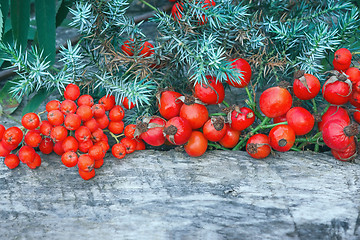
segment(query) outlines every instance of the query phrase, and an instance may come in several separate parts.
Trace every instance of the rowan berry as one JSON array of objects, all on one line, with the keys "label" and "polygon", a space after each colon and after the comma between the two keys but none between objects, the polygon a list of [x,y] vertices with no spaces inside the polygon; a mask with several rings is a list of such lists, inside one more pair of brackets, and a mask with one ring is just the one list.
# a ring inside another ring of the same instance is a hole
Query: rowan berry
[{"label": "rowan berry", "polygon": [[86,105],[83,105],[79,106],[76,112],[76,114],[80,116],[82,121],[85,121],[83,122],[90,120],[92,118],[93,118],[92,108],[90,106]]},{"label": "rowan berry", "polygon": [[83,142],[79,142],[79,148],[78,146],[79,151],[84,152],[82,153],[87,153],[89,150],[94,144],[91,139],[88,140]]},{"label": "rowan berry", "polygon": [[71,100],[65,100],[61,103],[60,107],[60,111],[65,115],[71,114],[76,112],[77,108],[77,106],[75,102]]},{"label": "rowan berry", "polygon": [[104,149],[101,146],[95,145],[93,146],[89,149],[88,154],[90,157],[96,161],[97,160],[103,159],[105,157],[105,153]]},{"label": "rowan berry", "polygon": [[91,140],[91,131],[86,126],[82,126],[78,128],[75,132],[75,138],[80,142],[84,142],[88,140]]},{"label": "rowan berry", "polygon": [[124,98],[122,103],[125,108],[127,109],[131,109],[135,107],[135,103],[128,101],[130,100],[126,97]]},{"label": "rowan berry", "polygon": [[35,129],[39,126],[40,122],[40,119],[38,115],[34,113],[26,113],[22,118],[21,122],[24,127],[29,130],[31,130]]},{"label": "rowan berry", "polygon": [[2,139],[5,131],[5,127],[1,124],[0,125],[0,141]]},{"label": "rowan berry", "polygon": [[79,115],[75,114],[69,114],[65,117],[64,124],[65,128],[69,130],[77,130],[81,125],[81,117]]},{"label": "rowan berry", "polygon": [[102,140],[100,141],[95,143],[94,145],[101,146],[104,150],[106,153],[110,148],[110,146],[107,141]]},{"label": "rowan berry", "polygon": [[109,119],[105,113],[103,116],[99,118],[95,118],[96,122],[99,124],[99,128],[104,129],[107,127],[108,127],[110,121],[109,120]]},{"label": "rowan berry", "polygon": [[125,146],[126,150],[126,154],[129,154],[135,151],[137,143],[137,141],[133,139],[126,137],[122,139],[121,139],[120,143],[121,143]]},{"label": "rowan berry", "polygon": [[146,149],[146,145],[145,145],[144,141],[143,141],[139,139],[135,141],[137,142],[136,146],[135,151],[141,150],[145,150]]},{"label": "rowan berry", "polygon": [[72,136],[67,136],[62,142],[62,147],[65,153],[66,152],[71,151],[76,152],[78,149],[79,144],[77,140]]},{"label": "rowan berry", "polygon": [[126,126],[124,130],[124,133],[126,137],[133,139],[135,138],[134,135],[136,127],[136,125],[134,124],[130,124]]},{"label": "rowan berry", "polygon": [[62,124],[63,124],[64,120],[64,116],[62,112],[59,110],[51,110],[47,115],[48,122],[52,125],[54,126],[58,126]]},{"label": "rowan berry", "polygon": [[53,126],[49,121],[45,120],[43,120],[40,125],[40,133],[45,136],[49,137],[52,129],[53,127]]},{"label": "rowan berry", "polygon": [[115,134],[121,134],[123,132],[124,128],[124,122],[122,121],[117,122],[113,121],[110,121],[109,125],[108,126],[109,131]]},{"label": "rowan berry", "polygon": [[27,163],[27,166],[32,169],[36,169],[36,168],[41,166],[41,158],[39,154],[35,153],[35,156],[33,161],[29,163]]},{"label": "rowan berry", "polygon": [[19,151],[18,154],[20,161],[27,164],[28,163],[30,163],[34,161],[35,155],[36,152],[35,152],[34,148],[24,145],[26,146],[22,146]]},{"label": "rowan berry", "polygon": [[102,104],[104,107],[106,111],[110,111],[115,105],[115,97],[112,95],[107,95],[103,97],[99,100],[99,104]]},{"label": "rowan berry", "polygon": [[50,154],[53,150],[54,145],[53,141],[49,138],[43,138],[41,142],[40,143],[39,147],[40,151],[44,154]]},{"label": "rowan berry", "polygon": [[53,151],[58,155],[61,156],[64,152],[64,151],[62,147],[62,141],[58,142],[56,142],[53,147]]},{"label": "rowan berry", "polygon": [[95,175],[95,169],[93,169],[93,170],[89,172],[83,171],[80,169],[78,169],[79,174],[83,180],[88,180],[94,177]]},{"label": "rowan berry", "polygon": [[113,144],[112,151],[113,156],[119,159],[121,159],[125,157],[126,155],[126,148],[122,143],[118,143],[114,145]]},{"label": "rowan berry", "polygon": [[9,155],[11,151],[11,150],[8,149],[5,145],[6,143],[2,141],[0,143],[0,155],[1,157],[5,157]]},{"label": "rowan berry", "polygon": [[12,150],[16,148],[20,143],[23,139],[23,133],[21,129],[15,126],[14,126],[5,130],[4,133],[2,140],[7,144],[14,148],[8,150]]},{"label": "rowan berry", "polygon": [[64,98],[70,100],[75,101],[80,95],[80,89],[77,85],[73,84],[68,84],[64,92]]},{"label": "rowan berry", "polygon": [[68,130],[63,126],[58,126],[54,127],[51,131],[51,132],[50,136],[52,140],[56,143],[57,142],[63,141],[68,135]]},{"label": "rowan berry", "polygon": [[109,113],[109,117],[111,121],[122,121],[123,119],[125,114],[123,108],[121,106],[117,105],[115,106],[111,109]]},{"label": "rowan berry", "polygon": [[91,136],[91,140],[94,142],[98,142],[102,140],[104,135],[105,135],[102,129],[98,128],[98,129],[93,132],[92,132]]},{"label": "rowan berry", "polygon": [[95,118],[100,118],[104,116],[106,111],[105,112],[105,108],[104,105],[100,104],[94,104],[92,107],[92,112]]},{"label": "rowan berry", "polygon": [[46,110],[47,112],[51,112],[53,110],[60,110],[60,106],[61,102],[57,100],[53,100],[49,101],[46,105]]},{"label": "rowan berry", "polygon": [[78,98],[77,102],[78,106],[86,105],[92,107],[94,105],[94,101],[92,96],[88,95],[82,95]]},{"label": "rowan berry", "polygon": [[15,154],[10,154],[5,157],[4,163],[9,169],[13,169],[15,168],[19,165],[20,161],[17,155]]},{"label": "rowan berry", "polygon": [[91,118],[91,119],[83,123],[85,124],[82,125],[86,126],[91,132],[97,131],[95,130],[99,129],[99,125],[97,121],[96,122],[95,118]]},{"label": "rowan berry", "polygon": [[95,160],[95,163],[94,168],[96,169],[100,168],[103,164],[104,163],[104,159],[99,159],[101,160]]},{"label": "rowan berry", "polygon": [[91,172],[94,168],[95,162],[96,161],[87,154],[83,154],[78,157],[78,164],[77,164],[79,169],[86,172]]},{"label": "rowan berry", "polygon": [[42,140],[42,138],[39,130],[29,130],[31,131],[27,132],[24,138],[25,143],[29,146],[34,148],[39,146]]},{"label": "rowan berry", "polygon": [[72,151],[68,151],[63,154],[62,155],[61,160],[63,164],[67,167],[73,167],[77,165],[78,161],[78,157],[76,153]]}]

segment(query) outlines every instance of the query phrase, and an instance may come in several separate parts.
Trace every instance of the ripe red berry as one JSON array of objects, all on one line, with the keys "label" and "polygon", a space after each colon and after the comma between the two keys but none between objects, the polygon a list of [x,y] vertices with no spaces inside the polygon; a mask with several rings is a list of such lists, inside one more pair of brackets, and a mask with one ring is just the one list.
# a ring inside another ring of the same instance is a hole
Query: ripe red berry
[{"label": "ripe red berry", "polygon": [[58,155],[61,156],[64,152],[64,151],[62,147],[62,141],[58,142],[56,142],[53,147],[53,151]]},{"label": "ripe red berry", "polygon": [[227,129],[225,122],[225,119],[221,116],[213,116],[204,124],[203,129],[203,133],[206,139],[207,139],[210,141],[216,142],[219,141],[226,135]]},{"label": "ripe red berry", "polygon": [[82,179],[85,180],[89,180],[94,177],[95,177],[95,169],[93,169],[93,170],[89,172],[85,171],[83,171],[80,169],[78,169],[79,174]]},{"label": "ripe red berry", "polygon": [[[6,144],[11,145],[11,146],[16,148],[20,143],[23,139],[23,133],[20,128],[19,128],[15,126],[9,128],[4,131],[4,134],[2,139]],[[9,149],[12,150],[14,149]]]},{"label": "ripe red berry", "polygon": [[65,100],[61,103],[60,107],[60,111],[65,115],[71,114],[76,112],[77,108],[77,106],[75,102],[71,100]]},{"label": "ripe red berry", "polygon": [[215,104],[221,103],[224,99],[225,95],[225,92],[223,84],[214,77],[210,76],[206,76],[206,77],[208,81],[208,85],[203,84],[199,84],[199,83],[195,84],[195,93],[196,97],[202,101],[202,102],[210,105]]},{"label": "ripe red berry", "polygon": [[79,148],[78,146],[79,151],[84,152],[82,153],[87,153],[92,146],[94,145],[91,139],[90,139],[88,140],[87,140],[83,142],[79,142]]},{"label": "ripe red berry", "polygon": [[121,159],[125,157],[126,155],[126,148],[122,143],[118,143],[114,145],[113,144],[112,151],[113,156],[119,159]]},{"label": "ripe red berry", "polygon": [[91,133],[91,139],[94,143],[97,142],[101,141],[104,137],[104,135],[106,136],[103,131],[102,129],[98,128],[98,129]]},{"label": "ripe red berry", "polygon": [[1,124],[0,125],[0,141],[2,139],[5,131],[5,127]]},{"label": "ripe red berry", "polygon": [[72,136],[67,136],[62,142],[62,147],[65,152],[71,151],[76,152],[78,149],[79,144],[77,140]]},{"label": "ripe red berry", "polygon": [[239,78],[240,83],[233,81],[228,77],[226,81],[228,84],[234,87],[238,88],[242,88],[246,87],[249,83],[250,82],[252,73],[251,68],[249,64],[245,59],[240,58],[238,59],[233,59],[229,61],[234,61],[231,65],[233,68],[241,74],[242,74],[242,77]]},{"label": "ripe red berry", "polygon": [[29,146],[34,148],[39,146],[42,140],[42,138],[39,130],[31,130],[25,135],[24,139],[25,143]]},{"label": "ripe red berry", "polygon": [[90,120],[92,118],[93,118],[92,108],[90,106],[86,105],[83,105],[79,106],[76,112],[76,114],[80,116],[82,121],[85,121],[83,122]]},{"label": "ripe red berry", "polygon": [[75,138],[80,142],[84,142],[90,140],[91,140],[91,131],[86,126],[82,126],[78,128],[75,132]]},{"label": "ripe red berry", "polygon": [[63,126],[55,126],[51,131],[51,132],[50,136],[52,140],[56,143],[56,142],[60,142],[64,140],[67,136],[68,134],[68,130]]},{"label": "ripe red berry", "polygon": [[134,44],[134,40],[132,39],[125,41],[123,45],[121,47],[122,51],[127,55],[129,56],[133,56],[134,54],[134,48],[135,48]]},{"label": "ripe red berry", "polygon": [[252,157],[257,159],[261,159],[266,157],[271,153],[271,149],[270,145],[269,138],[267,135],[263,134],[256,134],[254,135],[248,139],[248,141],[246,145],[246,150],[248,154]]},{"label": "ripe red berry", "polygon": [[54,110],[50,111],[47,115],[47,118],[50,124],[54,126],[58,126],[62,124],[63,124],[64,120],[64,116],[62,112],[59,110]]},{"label": "ripe red berry", "polygon": [[13,169],[17,167],[19,165],[20,161],[17,155],[13,154],[10,154],[5,157],[4,163],[9,169]]},{"label": "ripe red berry", "polygon": [[94,145],[89,149],[88,154],[88,155],[96,161],[96,160],[100,160],[104,158],[105,157],[105,153],[104,149],[100,146],[96,145]]},{"label": "ripe red berry", "polygon": [[32,169],[36,169],[36,168],[41,166],[41,158],[39,154],[35,153],[35,156],[33,161],[29,163],[27,163],[27,166]]},{"label": "ripe red berry", "polygon": [[0,144],[0,155],[1,157],[5,157],[9,155],[11,151],[12,150],[9,150],[7,146],[4,146],[7,144],[3,141],[1,141]]},{"label": "ripe red berry", "polygon": [[99,100],[99,104],[102,104],[104,107],[106,111],[110,111],[115,105],[115,97],[112,95],[107,95],[103,97]]},{"label": "ripe red berry", "polygon": [[179,93],[174,91],[166,90],[167,91],[160,92],[160,94],[158,104],[158,108],[161,115],[163,117],[166,119],[170,119],[174,117],[179,116],[180,110],[183,104],[182,100],[177,99],[183,95]]},{"label": "ripe red berry", "polygon": [[339,64],[344,65],[348,65],[350,66],[352,58],[352,54],[351,53],[348,49],[344,48],[339,48],[334,54],[334,60]]},{"label": "ripe red berry", "polygon": [[292,104],[292,97],[290,93],[287,89],[279,87],[272,87],[267,89],[262,93],[260,97],[259,104],[261,110],[264,115],[271,118],[280,116],[284,114],[291,108]]},{"label": "ripe red berry", "polygon": [[92,107],[92,112],[95,118],[100,118],[104,116],[106,111],[105,112],[105,108],[104,105],[100,104],[94,104]]},{"label": "ripe red berry", "polygon": [[38,115],[34,113],[26,113],[22,118],[21,122],[23,126],[27,129],[31,130],[35,129],[39,126],[40,122],[40,119]]},{"label": "ripe red berry", "polygon": [[91,118],[91,119],[83,123],[85,124],[82,125],[86,126],[91,132],[97,131],[95,130],[99,129],[99,125],[97,121],[93,118]]},{"label": "ripe red berry", "polygon": [[131,138],[126,137],[122,139],[121,140],[120,142],[125,146],[126,150],[126,154],[129,154],[135,151],[136,149],[136,147],[137,143],[135,139],[131,139]]},{"label": "ripe red berry", "polygon": [[230,127],[230,126],[227,122],[226,125],[226,133],[225,135],[219,142],[223,147],[228,148],[232,148],[236,146],[239,141],[241,133],[241,131],[236,130]]},{"label": "ripe red berry", "polygon": [[100,168],[103,164],[104,163],[104,159],[99,159],[101,160],[95,160],[95,163],[94,168],[96,169]]},{"label": "ripe red berry", "polygon": [[188,120],[193,129],[197,129],[202,127],[209,118],[208,113],[207,107],[203,105],[198,103],[195,103],[195,98],[186,96],[185,99],[184,103],[181,107],[180,111],[179,116]]},{"label": "ripe red berry", "polygon": [[60,105],[61,105],[60,101],[56,100],[53,100],[49,101],[46,105],[46,111],[49,112],[53,110],[60,110]]},{"label": "ripe red berry", "polygon": [[87,172],[91,172],[94,168],[95,161],[87,154],[83,154],[78,157],[78,168],[82,170],[83,171]]},{"label": "ripe red berry", "polygon": [[295,137],[295,132],[290,126],[286,125],[277,125],[270,130],[269,137],[269,142],[271,147],[276,150],[282,152],[288,151],[294,145],[296,136]]},{"label": "ripe red berry", "polygon": [[21,147],[18,153],[20,161],[27,164],[27,163],[31,163],[34,160],[36,151],[35,153],[35,151],[34,148],[24,145],[26,146]]},{"label": "ripe red berry", "polygon": [[98,124],[99,128],[104,129],[107,127],[108,127],[110,121],[109,120],[109,119],[105,113],[102,117],[96,118],[95,119]]},{"label": "ripe red berry", "polygon": [[54,145],[53,141],[49,138],[43,138],[39,146],[40,151],[44,154],[50,154],[53,150]]},{"label": "ripe red berry", "polygon": [[117,122],[113,121],[110,121],[109,125],[108,126],[109,131],[115,134],[121,134],[123,132],[124,128],[124,122],[122,121]]},{"label": "ripe red berry", "polygon": [[136,125],[134,124],[130,124],[126,126],[124,130],[124,135],[129,138],[134,139],[135,139],[134,134],[136,129]]},{"label": "ripe red berry", "polygon": [[94,105],[94,101],[92,96],[88,95],[82,95],[78,98],[77,103],[77,104],[80,108],[80,106],[85,105],[92,107]]},{"label": "ripe red berry", "polygon": [[52,127],[53,128],[52,124],[50,124],[50,122],[46,120],[43,120],[40,125],[40,133],[45,136],[49,137],[51,132]]},{"label": "ripe red berry", "polygon": [[115,106],[111,109],[109,113],[109,117],[111,121],[122,121],[123,119],[125,114],[123,108],[121,106],[117,105]]},{"label": "ripe red berry", "polygon": [[110,148],[110,146],[107,141],[102,140],[100,141],[95,143],[94,145],[101,146],[106,153]]},{"label": "ripe red berry", "polygon": [[122,102],[122,103],[124,107],[124,108],[129,109],[131,109],[135,107],[135,103],[128,101],[130,100],[126,97],[125,97]]},{"label": "ripe red berry", "polygon": [[163,131],[166,136],[167,140],[173,144],[177,145],[181,145],[186,143],[189,139],[191,135],[192,131],[191,125],[190,124],[186,119],[179,117],[175,117],[173,118],[172,118],[167,122]]},{"label": "ripe red berry", "polygon": [[64,92],[64,98],[70,100],[75,101],[80,95],[80,89],[77,85],[73,84],[68,84]]},{"label": "ripe red berry", "polygon": [[77,165],[78,161],[78,157],[76,153],[72,151],[68,151],[63,154],[62,153],[61,159],[62,163],[67,167],[73,167]]},{"label": "ripe red berry", "polygon": [[204,136],[202,132],[198,131],[192,131],[191,137],[189,138],[188,142],[184,145],[184,149],[189,156],[194,157],[198,157],[204,154],[205,153],[208,146],[208,141]]},{"label": "ripe red berry", "polygon": [[138,151],[141,150],[145,150],[146,149],[146,145],[145,145],[144,141],[143,141],[139,139],[135,141],[137,141],[136,149],[134,150]]},{"label": "ripe red berry", "polygon": [[75,114],[69,114],[65,117],[64,124],[65,128],[69,130],[77,130],[81,125],[81,117],[79,115]]}]

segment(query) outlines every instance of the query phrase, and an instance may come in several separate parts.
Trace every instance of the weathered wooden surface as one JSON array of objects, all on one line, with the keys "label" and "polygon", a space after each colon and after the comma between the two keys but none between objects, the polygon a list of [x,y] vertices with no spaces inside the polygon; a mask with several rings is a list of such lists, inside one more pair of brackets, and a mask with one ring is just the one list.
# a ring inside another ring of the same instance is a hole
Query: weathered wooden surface
[{"label": "weathered wooden surface", "polygon": [[199,158],[189,158],[186,154],[173,151],[165,152],[147,150],[130,155],[121,161],[107,156],[104,166],[98,170],[95,178],[89,181],[83,181],[78,175],[76,168],[70,169],[62,165],[58,156],[53,155],[45,156],[41,167],[33,171],[23,165],[14,170],[8,170],[4,164],[0,164],[0,239],[6,239],[307,239],[360,239],[359,223],[360,189],[359,178],[360,168],[358,164],[337,162],[329,154],[297,153],[286,153],[263,160],[252,159],[242,152],[226,152],[220,151],[210,152]]}]

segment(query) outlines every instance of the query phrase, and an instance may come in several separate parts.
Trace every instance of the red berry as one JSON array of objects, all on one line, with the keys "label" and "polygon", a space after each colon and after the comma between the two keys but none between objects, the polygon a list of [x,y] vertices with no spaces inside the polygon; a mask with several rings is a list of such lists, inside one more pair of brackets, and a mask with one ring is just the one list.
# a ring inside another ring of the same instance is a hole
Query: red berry
[{"label": "red berry", "polygon": [[191,135],[192,131],[191,125],[190,124],[186,119],[179,117],[174,117],[169,120],[166,124],[163,132],[166,136],[167,140],[173,144],[177,145],[181,145],[186,143],[189,139]]},{"label": "red berry", "polygon": [[62,141],[58,142],[56,142],[53,147],[53,151],[58,155],[61,156],[64,152],[62,145]]},{"label": "red berry", "polygon": [[49,138],[43,138],[39,146],[40,151],[44,154],[50,154],[53,150],[54,145],[53,141]]},{"label": "red berry", "polygon": [[225,94],[225,92],[223,84],[214,77],[210,76],[206,76],[206,77],[208,81],[208,85],[203,84],[199,84],[199,83],[195,84],[195,96],[203,102],[210,105],[212,104],[216,104],[220,103],[224,100]]},{"label": "red berry", "polygon": [[290,126],[286,125],[277,125],[270,130],[269,137],[269,142],[271,147],[276,150],[282,152],[288,151],[294,145],[296,136],[295,137],[295,132]]},{"label": "red berry", "polygon": [[137,144],[136,140],[126,137],[122,139],[121,140],[120,142],[125,146],[126,150],[126,154],[129,154],[135,151],[136,150],[136,146]]},{"label": "red berry", "polygon": [[110,122],[108,126],[109,131],[115,134],[121,134],[123,132],[124,128],[124,122],[122,121],[117,122],[111,121]]},{"label": "red berry", "polygon": [[50,136],[52,140],[56,143],[56,142],[60,142],[64,140],[67,136],[68,134],[68,130],[63,126],[58,126],[54,127],[51,131],[51,132]]},{"label": "red berry", "polygon": [[64,92],[64,98],[70,100],[75,101],[80,95],[80,89],[77,85],[73,84],[68,84]]},{"label": "red berry", "polygon": [[109,117],[111,121],[122,121],[124,117],[124,111],[122,107],[118,105],[115,106],[111,109],[109,113]]},{"label": "red berry", "polygon": [[241,133],[241,131],[236,130],[230,127],[230,126],[227,122],[226,127],[226,133],[222,139],[218,141],[223,147],[228,148],[232,148],[236,146],[239,141]]},{"label": "red berry", "polygon": [[107,95],[103,97],[99,100],[99,104],[102,104],[104,107],[106,111],[110,111],[115,105],[115,97],[112,95]]},{"label": "red berry", "polygon": [[59,110],[54,110],[50,111],[47,115],[47,118],[50,124],[54,126],[58,126],[62,124],[63,124],[64,120],[64,116],[62,112]]},{"label": "red berry", "polygon": [[90,106],[86,105],[83,105],[79,106],[76,112],[76,114],[80,116],[82,121],[85,121],[83,122],[90,120],[92,118],[93,118],[92,108]]},{"label": "red berry", "polygon": [[99,118],[104,116],[106,111],[105,112],[105,108],[104,105],[100,104],[94,104],[92,107],[92,111],[95,118]]},{"label": "red berry", "polygon": [[91,140],[91,131],[89,130],[90,129],[84,126],[82,126],[78,128],[75,132],[75,138],[80,142],[84,142],[90,140]]},{"label": "red berry", "polygon": [[124,129],[124,135],[129,138],[134,139],[135,139],[134,134],[136,129],[136,125],[134,124],[131,124],[127,125]]},{"label": "red berry", "polygon": [[265,116],[272,118],[280,116],[284,114],[291,108],[292,104],[292,97],[289,91],[283,88],[279,87],[272,87],[267,89],[261,94],[259,102],[259,105],[262,112]]},{"label": "red berry", "polygon": [[89,180],[94,177],[95,177],[95,169],[93,169],[93,170],[89,172],[85,171],[83,171],[80,169],[78,169],[79,174],[82,179],[85,180]]},{"label": "red berry", "polygon": [[[13,126],[15,127],[11,127],[5,130],[4,133],[2,140],[7,144],[12,146],[16,148],[20,143],[23,139],[23,133],[20,128]],[[10,150],[12,150],[11,148]]]},{"label": "red berry", "polygon": [[108,127],[109,123],[110,123],[109,119],[105,113],[102,117],[96,118],[95,119],[98,124],[99,128],[104,129],[107,127]]},{"label": "red berry", "polygon": [[35,156],[33,161],[29,163],[27,163],[27,166],[32,169],[36,169],[36,168],[41,166],[41,158],[39,154],[35,153]]},{"label": "red berry", "polygon": [[80,106],[85,105],[92,107],[94,105],[94,101],[92,96],[88,95],[82,95],[78,98],[77,103],[77,104],[80,108]]},{"label": "red berry", "polygon": [[46,105],[46,110],[47,112],[51,112],[53,110],[60,110],[60,105],[61,105],[60,101],[56,100],[53,100],[49,101]]},{"label": "red berry", "polygon": [[122,51],[127,55],[129,56],[133,56],[134,54],[134,48],[135,48],[134,44],[134,40],[132,39],[125,41],[123,45],[121,47]]},{"label": "red berry", "polygon": [[159,101],[158,104],[158,108],[161,115],[163,117],[166,119],[170,119],[179,115],[180,111],[180,107],[181,108],[183,104],[182,100],[177,99],[183,95],[177,92],[167,90],[160,93]]},{"label": "red berry", "polygon": [[141,122],[137,124],[137,131],[139,132],[140,138],[144,140],[147,144],[154,146],[159,146],[165,143],[165,137],[163,132],[166,122],[164,119],[159,117],[154,116],[150,118],[146,118]]},{"label": "red berry", "polygon": [[61,160],[63,164],[67,167],[73,167],[77,165],[78,161],[78,157],[76,153],[72,151],[69,151],[62,154]]},{"label": "red berry", "polygon": [[312,99],[317,96],[319,92],[321,87],[320,82],[316,77],[311,74],[306,74],[306,73],[294,80],[293,87],[293,91],[296,97],[297,97],[302,100],[308,100]]},{"label": "red berry", "polygon": [[35,129],[39,126],[40,122],[40,119],[38,115],[34,113],[26,113],[22,118],[21,122],[23,126],[27,129],[31,130]]},{"label": "red berry", "polygon": [[263,134],[256,134],[254,135],[248,139],[246,146],[246,150],[248,154],[252,157],[257,159],[261,159],[266,157],[271,153],[271,149],[270,145],[269,138],[267,135]]},{"label": "red berry", "polygon": [[79,144],[77,140],[72,136],[67,136],[62,142],[62,147],[65,153],[66,152],[71,151],[76,152],[78,149]]},{"label": "red berry", "polygon": [[29,146],[34,148],[39,146],[42,140],[42,138],[39,130],[31,130],[25,135],[24,139],[25,143]]},{"label": "red berry", "polygon": [[240,131],[241,131],[247,128],[253,124],[255,120],[255,114],[250,108],[244,107],[235,106],[234,109],[229,117],[230,126],[234,129]]},{"label": "red berry", "polygon": [[345,65],[349,65],[351,64],[352,56],[351,52],[347,49],[345,48],[341,48],[336,51],[334,55],[334,62],[335,60],[338,64]]},{"label": "red berry", "polygon": [[61,103],[60,108],[61,112],[65,115],[72,114],[76,112],[77,108],[77,106],[75,102],[71,100],[65,100]]},{"label": "red berry", "polygon": [[18,153],[20,161],[26,164],[29,163],[30,163],[34,160],[36,151],[35,153],[35,151],[34,148],[24,145],[26,146],[21,147]]},{"label": "red berry", "polygon": [[95,130],[99,129],[99,125],[97,121],[93,118],[91,118],[91,119],[83,123],[85,124],[82,125],[86,126],[91,132],[97,131]]},{"label": "red berry", "polygon": [[77,164],[79,169],[86,172],[91,172],[94,168],[95,161],[87,154],[83,154],[78,157],[78,164]]},{"label": "red berry", "polygon": [[184,149],[189,156],[194,157],[198,157],[202,155],[206,152],[208,144],[208,141],[200,131],[192,131],[191,135],[189,139],[185,145],[184,144]]},{"label": "red berry", "polygon": [[96,161],[96,160],[100,160],[104,158],[105,157],[105,153],[104,149],[100,146],[96,145],[94,145],[89,149],[88,154],[89,156]]},{"label": "red berry", "polygon": [[118,143],[114,145],[113,144],[112,151],[113,156],[119,159],[121,159],[125,157],[126,153],[126,148],[122,143]]},{"label": "red berry", "polygon": [[17,167],[19,165],[20,161],[17,155],[13,154],[10,154],[5,157],[4,163],[9,169],[13,169]]},{"label": "red berry", "polygon": [[75,114],[69,114],[65,116],[64,124],[65,128],[69,130],[77,130],[81,125],[81,117],[79,115]]},{"label": "red berry", "polygon": [[242,77],[239,78],[240,82],[240,83],[233,81],[228,77],[226,81],[228,84],[234,87],[238,88],[242,88],[246,87],[249,83],[250,82],[252,73],[251,68],[249,64],[245,59],[240,58],[235,60],[235,59],[230,60],[230,61],[235,61],[230,65],[235,69],[241,74],[242,74]]},{"label": "red berry", "polygon": [[88,140],[87,140],[83,142],[79,142],[79,148],[78,146],[79,151],[84,152],[82,153],[87,153],[92,146],[94,145],[91,139],[90,139]]},{"label": "red berry", "polygon": [[48,121],[47,120],[43,120],[40,125],[40,133],[45,136],[49,137],[52,129],[53,128],[52,124]]},{"label": "red berry", "polygon": [[122,102],[122,103],[124,107],[124,108],[129,109],[131,109],[135,107],[135,103],[128,101],[130,100],[126,97],[125,97]]},{"label": "red berry", "polygon": [[227,131],[227,129],[225,123],[225,119],[221,116],[214,116],[216,117],[212,117],[204,124],[203,129],[203,133],[206,139],[207,139],[210,141],[216,142],[221,140],[225,135]]},{"label": "red berry", "polygon": [[304,108],[300,107],[293,107],[287,112],[286,117],[289,126],[294,130],[296,135],[304,135],[310,132],[313,128],[315,122],[315,118],[314,117],[309,111]]}]

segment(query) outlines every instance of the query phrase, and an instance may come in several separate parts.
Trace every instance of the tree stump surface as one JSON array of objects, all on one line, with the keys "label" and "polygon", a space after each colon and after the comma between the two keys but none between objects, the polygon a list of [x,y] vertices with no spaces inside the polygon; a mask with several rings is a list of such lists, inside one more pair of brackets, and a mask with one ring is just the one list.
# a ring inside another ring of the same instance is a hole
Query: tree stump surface
[{"label": "tree stump surface", "polygon": [[0,164],[0,239],[7,239],[307,239],[360,239],[360,222],[359,211],[360,203],[359,164],[337,161],[327,153],[281,153],[263,160],[252,159],[243,151],[211,151],[198,158],[192,158],[183,153],[172,150],[164,152],[147,150],[133,153],[121,160],[113,158],[108,154],[102,167],[97,169],[95,178],[88,181],[82,180],[77,172],[77,167],[69,169],[62,165],[60,157],[54,154],[47,156],[42,155],[43,161],[40,168],[32,170],[22,163],[17,169],[9,170],[4,164]]}]

